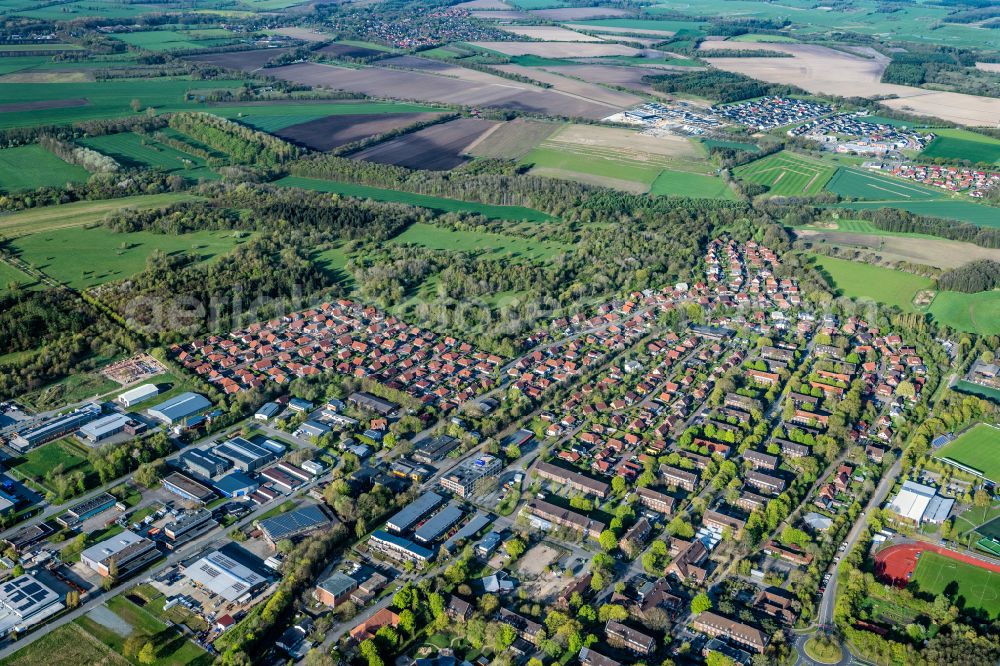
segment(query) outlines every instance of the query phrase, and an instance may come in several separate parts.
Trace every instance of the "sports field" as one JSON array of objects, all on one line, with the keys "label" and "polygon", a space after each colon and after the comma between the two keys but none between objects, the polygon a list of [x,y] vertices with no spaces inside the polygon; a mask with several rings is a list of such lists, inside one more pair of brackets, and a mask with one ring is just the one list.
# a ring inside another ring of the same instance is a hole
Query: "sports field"
[{"label": "sports field", "polygon": [[947,458],[977,470],[992,481],[1000,481],[1000,430],[985,424],[978,424],[938,450],[934,456],[938,458]]},{"label": "sports field", "polygon": [[566,251],[566,247],[556,243],[540,242],[514,236],[486,232],[454,231],[430,224],[416,223],[409,227],[401,234],[393,238],[391,242],[413,244],[432,249],[465,252],[479,252],[499,256],[510,254],[519,257],[535,260],[544,260]]},{"label": "sports field", "polygon": [[734,170],[734,174],[737,178],[768,187],[768,194],[776,196],[796,196],[811,195],[819,193],[835,173],[837,167],[812,159],[782,151],[740,167]]},{"label": "sports field", "polygon": [[932,158],[939,157],[966,160],[991,164],[1000,164],[1000,140],[965,130],[948,128],[935,130],[937,138],[933,141],[921,152],[920,156]]},{"label": "sports field", "polygon": [[52,206],[40,207],[0,217],[0,235],[10,238],[31,234],[74,227],[81,227],[101,222],[108,213],[125,208],[148,209],[168,206],[175,203],[198,199],[198,197],[186,194],[165,193],[152,195],[140,195],[107,200],[84,201]]},{"label": "sports field", "polygon": [[914,573],[911,580],[915,581],[921,591],[932,596],[944,593],[947,588],[957,586],[957,591],[949,596],[953,600],[963,599],[964,604],[959,604],[962,608],[983,610],[990,618],[996,618],[1000,613],[1000,574],[929,551],[921,553]]},{"label": "sports field", "polygon": [[897,307],[907,313],[915,310],[912,301],[918,291],[932,288],[934,283],[928,278],[892,269],[821,255],[811,255],[830,283],[841,295],[859,299],[869,299]]},{"label": "sports field", "polygon": [[488,218],[519,221],[524,220],[536,222],[546,221],[552,219],[549,215],[533,209],[517,206],[501,206],[470,202],[359,185],[318,179],[289,176],[274,182],[275,185],[335,193],[355,197],[405,204],[447,212],[465,212],[478,214]]},{"label": "sports field", "polygon": [[55,279],[77,290],[82,290],[111,281],[122,279],[141,272],[154,249],[159,249],[167,254],[186,253],[202,261],[208,261],[229,252],[241,241],[233,236],[233,231],[201,231],[183,235],[161,234],[146,232],[118,233],[103,227],[81,228],[77,227],[27,235],[10,242],[10,248],[23,260]]},{"label": "sports field", "polygon": [[653,183],[650,190],[651,194],[679,196],[694,198],[709,198],[734,199],[735,195],[726,182],[720,177],[667,170],[663,170]]},{"label": "sports field", "polygon": [[927,187],[901,178],[883,175],[863,169],[840,167],[826,186],[827,190],[841,196],[858,199],[882,201],[906,201],[942,199],[948,196],[947,192],[938,188]]},{"label": "sports field", "polygon": [[939,322],[957,330],[989,335],[1000,334],[1000,291],[988,291],[970,294],[955,292],[939,292],[930,306],[929,311]]},{"label": "sports field", "polygon": [[69,182],[85,182],[90,175],[84,168],[69,164],[36,144],[11,148],[0,149],[0,192],[13,192],[45,186],[62,187]]}]

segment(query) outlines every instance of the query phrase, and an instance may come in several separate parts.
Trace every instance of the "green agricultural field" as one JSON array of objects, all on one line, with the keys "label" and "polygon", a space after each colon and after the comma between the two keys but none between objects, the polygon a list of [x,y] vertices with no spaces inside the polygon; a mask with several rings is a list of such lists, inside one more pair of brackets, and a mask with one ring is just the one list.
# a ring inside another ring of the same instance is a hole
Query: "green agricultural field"
[{"label": "green agricultural field", "polygon": [[819,35],[832,31],[852,32],[868,35],[880,35],[891,34],[895,40],[963,47],[1000,49],[1000,35],[971,24],[949,23],[942,21],[953,9],[945,5],[919,2],[903,3],[892,12],[883,12],[879,0],[859,0],[830,12],[829,5],[808,0],[784,0],[780,3],[766,3],[755,0],[701,0],[694,2],[687,0],[659,0],[656,5],[645,8],[649,13],[668,12],[672,17],[677,13],[688,15],[694,20],[721,16],[764,19],[791,20],[792,28],[784,30],[792,35]]},{"label": "green agricultural field", "polygon": [[942,593],[953,584],[957,586],[957,591],[950,597],[953,602],[959,599],[965,601],[958,606],[970,610],[981,610],[991,618],[996,618],[1000,613],[1000,573],[995,573],[986,569],[952,559],[934,552],[924,551],[920,556],[912,578],[921,592],[933,597]]},{"label": "green agricultural field", "polygon": [[276,185],[341,194],[347,196],[399,203],[446,212],[465,212],[478,214],[491,219],[540,222],[553,219],[548,215],[533,209],[516,206],[501,206],[470,202],[372,187],[318,179],[289,176],[274,182]]},{"label": "green agricultural field", "polygon": [[153,139],[129,132],[82,139],[79,143],[111,157],[127,168],[139,168],[160,169],[168,173],[175,173],[191,180],[206,179],[218,179],[218,175],[207,167],[206,161],[201,157],[187,152],[183,152]]},{"label": "green agricultural field", "polygon": [[53,21],[71,21],[89,17],[110,18],[132,18],[151,13],[165,11],[167,3],[162,5],[146,4],[128,4],[119,2],[115,0],[78,0],[74,2],[53,4],[41,3],[32,3],[35,8],[27,10],[18,10],[9,14],[37,19]]},{"label": "green agricultural field", "polygon": [[667,195],[694,198],[727,199],[734,199],[735,195],[726,181],[719,177],[714,176],[666,170],[661,172],[651,186],[650,193],[656,195]]},{"label": "green agricultural field", "polygon": [[736,35],[726,41],[733,42],[768,43],[791,43],[799,41],[791,37],[783,35],[763,34],[751,34]]},{"label": "green agricultural field", "polygon": [[835,173],[836,167],[820,161],[782,151],[734,169],[734,174],[737,178],[769,187],[768,194],[776,196],[797,196],[810,195],[819,193]]},{"label": "green agricultural field", "polygon": [[36,144],[11,148],[0,149],[0,193],[13,192],[45,186],[62,187],[69,182],[84,182],[91,176],[84,168],[69,164]]},{"label": "green agricultural field", "polygon": [[212,31],[190,31],[156,30],[154,31],[141,31],[115,34],[113,37],[132,46],[151,51],[187,50],[221,46],[234,41],[235,35],[226,30]]},{"label": "green agricultural field", "polygon": [[522,157],[521,164],[530,164],[544,174],[545,170],[554,170],[559,174],[583,174],[594,177],[588,182],[601,182],[600,179],[606,179],[609,187],[615,187],[611,183],[623,181],[636,184],[636,191],[647,191],[666,166],[645,161],[631,160],[624,153],[604,149],[590,150],[569,150],[564,147],[552,147],[544,144]]},{"label": "green agricultural field", "polygon": [[577,21],[573,21],[573,25],[581,25],[596,29],[602,27],[638,30],[658,31],[676,33],[694,33],[701,32],[708,25],[699,21],[689,21],[621,18],[610,18],[608,19],[596,19]]},{"label": "green agricultural field", "polygon": [[568,3],[562,0],[512,0],[512,2],[517,8],[525,10],[530,10],[556,8],[567,6]]},{"label": "green agricultural field", "polygon": [[0,98],[5,105],[28,102],[83,100],[82,105],[60,108],[16,110],[0,112],[0,129],[51,124],[66,124],[77,121],[136,115],[131,106],[132,100],[138,100],[143,109],[151,106],[158,111],[207,110],[204,105],[185,101],[185,93],[202,90],[239,88],[244,82],[237,80],[221,80],[199,81],[175,78],[157,78],[153,79],[127,79],[80,83],[20,83],[0,82]]},{"label": "green agricultural field", "polygon": [[156,248],[167,254],[187,253],[202,262],[209,261],[230,251],[241,241],[230,231],[204,231],[180,235],[159,234],[148,232],[118,233],[103,227],[61,229],[23,236],[12,241],[9,246],[21,259],[58,281],[78,290],[83,290],[111,281],[123,279],[142,271],[149,257]]},{"label": "green agricultural field", "polygon": [[0,45],[0,52],[11,52],[34,51],[40,52],[53,51],[78,51],[84,48],[77,44],[55,43],[28,43],[26,44],[6,44]]},{"label": "green agricultural field", "polygon": [[897,201],[891,202],[855,202],[844,204],[839,204],[835,207],[856,210],[866,210],[884,208],[893,208],[905,210],[920,215],[960,221],[985,227],[1000,227],[1000,218],[996,208],[968,201],[953,199],[945,200],[925,200],[906,202]]},{"label": "green agricultural field", "polygon": [[10,285],[17,284],[21,288],[34,288],[39,284],[30,276],[4,262],[0,262],[0,296],[6,293]]},{"label": "green agricultural field", "polygon": [[186,194],[165,193],[152,195],[140,195],[106,200],[84,201],[52,206],[40,207],[6,215],[0,217],[0,234],[8,238],[68,228],[86,226],[102,222],[107,214],[124,208],[147,209],[165,207],[179,202],[195,200],[200,197]]},{"label": "green agricultural field", "polygon": [[870,299],[889,305],[898,307],[905,312],[915,311],[912,301],[918,291],[933,288],[934,282],[928,278],[892,269],[820,255],[810,255],[827,278],[831,286],[844,296],[857,299]]},{"label": "green agricultural field", "polygon": [[988,335],[1000,334],[1000,291],[990,291],[970,294],[944,291],[937,294],[929,308],[930,312],[938,322],[958,330]]},{"label": "green agricultural field", "polygon": [[897,201],[938,200],[950,196],[945,190],[926,186],[904,179],[862,169],[841,167],[825,186],[827,190],[843,197],[880,201]]},{"label": "green agricultural field", "polygon": [[935,130],[937,138],[933,141],[919,154],[923,157],[934,158],[940,157],[949,159],[966,160],[1000,165],[1000,140],[966,130],[948,128]]},{"label": "green agricultural field", "polygon": [[567,247],[557,243],[536,241],[519,237],[485,232],[455,231],[429,224],[415,223],[409,227],[401,234],[393,238],[391,242],[405,244],[412,244],[432,249],[462,252],[480,252],[498,257],[508,255],[535,260],[545,260],[567,251]]},{"label": "green agricultural field", "polygon": [[715,148],[727,148],[756,153],[760,150],[756,144],[736,141],[715,139],[703,139],[699,142],[708,149]]},{"label": "green agricultural field", "polygon": [[978,424],[941,448],[935,453],[935,457],[943,459],[950,459],[976,470],[992,481],[1000,481],[1000,430],[985,424]]},{"label": "green agricultural field", "polygon": [[374,102],[293,103],[223,106],[212,106],[206,110],[216,115],[234,120],[265,132],[274,132],[295,125],[329,116],[344,115],[441,112],[441,108],[425,105],[397,102]]}]

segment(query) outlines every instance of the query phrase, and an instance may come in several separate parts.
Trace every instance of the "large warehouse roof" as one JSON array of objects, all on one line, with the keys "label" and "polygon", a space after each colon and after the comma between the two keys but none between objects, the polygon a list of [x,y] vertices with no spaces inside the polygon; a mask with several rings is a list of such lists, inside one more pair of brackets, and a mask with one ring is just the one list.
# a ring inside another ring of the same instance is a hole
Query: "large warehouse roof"
[{"label": "large warehouse roof", "polygon": [[235,601],[266,583],[266,579],[218,551],[214,551],[186,568],[185,573],[189,578],[213,593],[222,597],[227,601]]},{"label": "large warehouse roof", "polygon": [[149,409],[150,415],[169,424],[201,411],[210,407],[212,403],[202,395],[192,392],[185,392],[174,397]]}]

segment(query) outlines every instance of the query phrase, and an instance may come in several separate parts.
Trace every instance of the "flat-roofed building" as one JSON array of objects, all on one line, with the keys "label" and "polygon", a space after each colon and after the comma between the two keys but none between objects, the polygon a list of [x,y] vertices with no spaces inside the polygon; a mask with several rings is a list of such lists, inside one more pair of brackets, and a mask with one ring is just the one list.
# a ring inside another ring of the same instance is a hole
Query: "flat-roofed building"
[{"label": "flat-roofed building", "polygon": [[47,522],[41,522],[35,524],[22,526],[8,532],[7,536],[3,538],[2,542],[16,551],[20,552],[30,547],[46,538],[56,531]]},{"label": "flat-roofed building", "polygon": [[100,405],[92,404],[87,404],[68,413],[47,419],[40,424],[21,430],[10,439],[11,446],[19,451],[25,451],[45,443],[74,432],[84,425],[101,417],[102,409]]},{"label": "flat-roofed building", "polygon": [[123,578],[160,557],[160,552],[152,541],[129,530],[126,530],[118,534],[96,544],[85,550],[81,554],[81,562],[102,576],[107,577],[111,574],[112,562],[117,568],[117,577]]},{"label": "flat-roofed building", "polygon": [[278,541],[285,539],[294,539],[311,532],[331,526],[332,522],[319,505],[311,504],[259,521],[257,524],[266,540],[274,547]]},{"label": "flat-roofed building", "polygon": [[369,549],[400,561],[411,561],[421,563],[431,561],[434,557],[434,552],[407,539],[378,529],[369,539],[368,543]]},{"label": "flat-roofed building", "polygon": [[648,655],[656,650],[656,642],[653,637],[614,620],[609,620],[605,628],[608,639],[610,645],[621,648],[642,656]]},{"label": "flat-roofed building", "polygon": [[335,572],[320,583],[314,591],[313,595],[316,600],[331,608],[337,606],[350,599],[352,594],[358,587],[358,582],[352,577],[340,572]]},{"label": "flat-roofed building", "polygon": [[145,384],[136,387],[125,392],[118,396],[117,401],[126,408],[130,408],[159,394],[159,390],[155,384]]},{"label": "flat-roofed building", "polygon": [[14,632],[22,632],[62,610],[64,606],[60,595],[50,588],[40,582],[30,573],[0,583],[0,638]]},{"label": "flat-roofed building", "polygon": [[171,425],[186,418],[209,408],[212,403],[205,397],[195,392],[184,392],[153,407],[148,410],[149,415],[167,425]]},{"label": "flat-roofed building", "polygon": [[757,628],[709,611],[696,615],[691,625],[695,630],[713,637],[721,636],[738,645],[746,647],[758,653],[764,652],[768,643],[768,637],[764,632]]},{"label": "flat-roofed building", "polygon": [[392,532],[401,533],[405,532],[425,516],[442,504],[445,500],[442,496],[432,491],[427,491],[388,519],[385,527]]},{"label": "flat-roofed building", "polygon": [[415,531],[414,536],[415,541],[424,545],[432,543],[453,526],[460,521],[465,514],[462,508],[462,505],[456,502],[450,502],[447,506],[425,522],[420,528]]},{"label": "flat-roofed building", "polygon": [[95,496],[71,506],[68,510],[56,518],[56,522],[65,527],[73,527],[90,518],[114,507],[117,503],[117,499],[109,493],[101,493]]},{"label": "flat-roofed building", "polygon": [[170,492],[188,501],[204,503],[214,498],[215,494],[213,490],[181,473],[175,472],[162,479],[163,487]]},{"label": "flat-roofed building", "polygon": [[267,448],[257,445],[241,437],[235,437],[215,447],[213,451],[215,455],[222,457],[231,461],[238,470],[245,472],[254,472],[276,459],[275,453]]},{"label": "flat-roofed building", "polygon": [[428,464],[441,460],[451,452],[460,442],[457,438],[446,435],[441,435],[420,441],[412,456],[417,461],[423,463]]},{"label": "flat-roofed building", "polygon": [[499,474],[503,467],[501,460],[493,455],[482,455],[475,459],[465,461],[449,473],[441,478],[439,482],[441,487],[462,497],[468,497],[473,494],[478,485],[488,478]]},{"label": "flat-roofed building", "polygon": [[527,512],[535,526],[541,529],[550,529],[552,525],[570,528],[582,532],[584,536],[597,539],[606,526],[603,522],[591,519],[584,515],[541,500],[531,500],[523,510]]},{"label": "flat-roofed building", "polygon": [[647,488],[640,488],[636,491],[639,498],[639,504],[658,513],[669,515],[672,513],[675,501],[672,496]]},{"label": "flat-roofed building", "polygon": [[545,462],[539,462],[536,466],[535,470],[540,477],[562,484],[567,485],[575,490],[598,497],[602,499],[606,498],[610,488],[609,484],[586,476],[578,472]]},{"label": "flat-roofed building", "polygon": [[199,510],[185,513],[166,525],[162,531],[168,542],[169,547],[174,548],[204,534],[219,524],[212,518],[212,512],[206,509]]},{"label": "flat-roofed building", "polygon": [[241,603],[267,586],[267,579],[221,552],[217,550],[199,559],[184,569],[184,575],[199,586],[229,602]]},{"label": "flat-roofed building", "polygon": [[216,455],[210,451],[198,449],[192,449],[183,453],[180,457],[181,464],[187,469],[194,473],[209,479],[212,479],[225,473],[232,465],[231,461],[225,458]]},{"label": "flat-roofed building", "polygon": [[83,425],[78,432],[79,436],[92,444],[101,442],[123,432],[130,431],[135,434],[138,424],[126,415],[117,413],[99,418]]}]

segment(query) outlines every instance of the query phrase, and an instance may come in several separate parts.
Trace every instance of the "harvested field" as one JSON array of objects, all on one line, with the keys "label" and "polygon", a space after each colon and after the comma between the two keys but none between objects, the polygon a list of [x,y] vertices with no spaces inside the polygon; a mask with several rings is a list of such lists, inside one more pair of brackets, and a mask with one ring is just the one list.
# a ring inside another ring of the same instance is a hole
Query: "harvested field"
[{"label": "harvested field", "polygon": [[596,42],[585,43],[571,42],[473,42],[476,46],[512,56],[521,55],[532,55],[550,58],[569,58],[600,57],[620,55],[631,56],[641,53],[638,49],[618,44],[612,44]]},{"label": "harvested field", "polygon": [[561,126],[556,123],[519,118],[512,121],[497,125],[496,129],[481,136],[468,150],[469,154],[475,157],[510,159],[519,159],[551,135]]},{"label": "harvested field", "polygon": [[214,53],[209,53],[183,57],[182,59],[203,64],[248,72],[257,70],[274,58],[278,57],[291,50],[290,48],[280,48],[276,49],[262,49],[245,51]]},{"label": "harvested field", "polygon": [[275,33],[296,39],[312,42],[322,42],[330,39],[331,35],[307,28],[297,27],[283,27],[274,30]]},{"label": "harvested field", "polygon": [[508,9],[512,9],[512,6],[500,0],[468,0],[453,6],[458,9],[479,10],[496,9],[501,10]]},{"label": "harvested field", "polygon": [[381,55],[385,52],[365,47],[347,44],[333,43],[318,49],[317,52],[333,57],[363,58]]},{"label": "harvested field", "polygon": [[619,110],[611,106],[577,98],[552,90],[543,90],[536,87],[481,73],[490,82],[476,83],[431,74],[375,68],[351,69],[313,63],[302,63],[270,69],[268,74],[290,81],[362,93],[372,96],[466,105],[507,108],[553,115],[576,116],[594,119],[601,119]]},{"label": "harvested field", "polygon": [[510,73],[522,75],[541,82],[551,85],[553,89],[592,101],[620,107],[624,109],[643,103],[644,99],[638,96],[628,93],[611,89],[585,81],[567,77],[560,74],[540,69],[535,69],[518,65],[498,65],[497,69]]},{"label": "harvested field", "polygon": [[0,76],[0,83],[73,83],[90,82],[95,80],[93,73],[84,71],[59,71],[49,70],[47,71],[25,71],[12,73]]},{"label": "harvested field", "polygon": [[887,262],[903,261],[934,266],[944,269],[956,268],[974,260],[989,259],[1000,261],[1000,249],[983,248],[970,243],[934,238],[923,238],[904,236],[882,236],[839,231],[795,230],[795,235],[805,240],[841,246],[866,248],[878,253]]},{"label": "harvested field", "polygon": [[646,93],[660,95],[648,84],[643,82],[644,77],[654,73],[645,68],[632,66],[600,65],[578,65],[572,64],[567,66],[549,67],[545,69],[579,78],[594,83],[626,87]]},{"label": "harvested field", "polygon": [[334,115],[287,127],[274,133],[278,136],[291,142],[311,149],[325,151],[351,143],[362,139],[430,120],[441,115],[436,113],[393,113],[374,115]]},{"label": "harvested field", "polygon": [[535,175],[580,182],[586,184],[639,194],[648,193],[651,184],[633,180],[629,180],[579,171],[546,166],[536,166],[531,169],[530,174]]},{"label": "harvested field", "polygon": [[[993,125],[1000,116],[1000,99],[947,92],[937,92],[915,87],[882,83],[881,76],[888,63],[886,56],[869,59],[821,46],[806,44],[784,44],[740,43],[740,49],[753,48],[782,51],[792,54],[793,58],[706,58],[712,65],[724,70],[736,72],[768,82],[797,85],[811,92],[849,97],[856,96],[895,95],[899,97],[881,102],[894,109],[918,115],[935,117],[958,124],[972,126]],[[725,42],[705,42],[702,47],[715,48],[728,48]]]},{"label": "harvested field", "polygon": [[629,11],[623,9],[608,7],[565,7],[547,9],[531,10],[530,14],[542,18],[555,21],[576,21],[603,18],[612,18],[631,15]]},{"label": "harvested field", "polygon": [[89,101],[85,98],[43,100],[27,102],[0,104],[0,113],[11,112],[25,112],[52,109],[61,109],[79,107],[88,105]]},{"label": "harvested field", "polygon": [[976,62],[976,68],[982,71],[984,71],[996,73],[1000,73],[1000,63],[990,63]]},{"label": "harvested field", "polygon": [[499,29],[519,36],[551,42],[600,42],[603,41],[598,38],[580,33],[557,26],[504,26]]},{"label": "harvested field", "polygon": [[356,159],[417,169],[438,170],[448,170],[460,165],[468,159],[464,153],[466,148],[486,132],[495,126],[496,122],[473,118],[461,118],[450,122],[433,126],[373,147],[351,156]]}]

